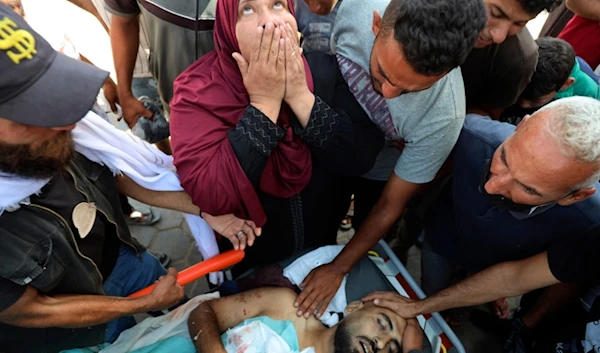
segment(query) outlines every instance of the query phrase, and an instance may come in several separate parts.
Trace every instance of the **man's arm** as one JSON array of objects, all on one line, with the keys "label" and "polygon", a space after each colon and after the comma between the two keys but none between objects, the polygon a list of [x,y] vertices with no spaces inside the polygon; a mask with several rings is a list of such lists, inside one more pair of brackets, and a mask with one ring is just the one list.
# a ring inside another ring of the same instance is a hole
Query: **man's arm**
[{"label": "man's arm", "polygon": [[126,175],[121,175],[116,177],[117,187],[120,193],[146,204],[153,206],[170,209],[194,215],[200,215],[200,208],[192,203],[191,197],[184,191],[155,191],[147,189],[139,185]]},{"label": "man's arm", "polygon": [[288,288],[261,288],[238,294],[205,302],[199,305],[189,316],[188,325],[190,335],[195,341],[195,345],[199,352],[226,353],[219,337],[223,332],[238,325],[244,320],[265,315],[277,320],[286,320],[294,316],[292,304],[296,294]]},{"label": "man's arm", "polygon": [[295,305],[298,309],[298,316],[303,315],[307,317],[320,306],[318,316],[322,315],[340,285],[343,278],[360,259],[382,238],[385,233],[401,215],[410,199],[424,185],[411,183],[404,180],[392,173],[385,187],[381,196],[356,234],[337,257],[331,263],[313,270],[300,286],[303,290],[296,300]]},{"label": "man's arm", "polygon": [[177,270],[170,269],[168,274],[158,280],[158,286],[148,295],[133,299],[95,295],[66,295],[48,296],[41,294],[32,286],[28,286],[24,293],[19,300],[0,313],[0,322],[15,326],[36,328],[51,327],[74,328],[83,328],[108,322],[120,317],[149,311],[153,311],[165,309],[177,303],[184,295],[183,288],[176,282],[177,276]]},{"label": "man's arm", "polygon": [[579,15],[585,18],[596,21],[600,21],[600,0],[566,0],[565,3],[567,8]]},{"label": "man's arm", "polygon": [[110,36],[113,55],[118,84],[118,91],[119,101],[123,110],[123,117],[131,129],[140,117],[152,118],[153,114],[138,100],[134,96],[132,92],[132,81],[139,45],[139,25],[140,15],[129,17],[124,17],[113,14],[111,23]]},{"label": "man's arm", "polygon": [[536,289],[559,283],[550,270],[547,251],[524,260],[500,263],[476,274],[444,290],[437,294],[420,301],[412,301],[404,299],[395,293],[373,293],[363,299],[367,301],[378,299],[377,305],[387,307],[404,317],[414,317],[427,313],[438,312],[453,308],[478,305],[490,302],[497,299],[521,295]]},{"label": "man's arm", "polygon": [[351,269],[381,238],[399,218],[410,200],[424,185],[411,183],[404,180],[393,173],[386,185],[381,196],[357,233],[333,262],[335,266],[348,273]]},{"label": "man's arm", "polygon": [[[232,214],[216,216],[211,215],[201,211],[199,207],[193,204],[191,197],[184,191],[155,191],[144,188],[125,175],[116,176],[117,187],[120,193],[144,203],[152,206],[170,209],[193,215],[201,215],[213,230],[230,240],[236,250],[245,248],[254,244],[256,237],[261,235],[262,229],[257,227],[253,221],[240,219]],[[241,239],[236,234],[241,230],[246,236]]]},{"label": "man's arm", "polygon": [[108,33],[109,33],[109,29],[103,18],[100,15],[97,9],[91,0],[67,0],[70,2],[88,12],[95,16],[102,25],[106,31]]}]

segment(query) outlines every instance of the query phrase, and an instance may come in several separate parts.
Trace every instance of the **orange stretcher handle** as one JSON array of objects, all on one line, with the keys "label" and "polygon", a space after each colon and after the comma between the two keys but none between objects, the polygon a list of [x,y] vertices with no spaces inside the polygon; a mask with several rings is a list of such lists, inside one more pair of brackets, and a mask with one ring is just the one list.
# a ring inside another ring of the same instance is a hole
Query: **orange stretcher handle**
[{"label": "orange stretcher handle", "polygon": [[[212,272],[219,271],[238,263],[244,258],[245,254],[243,250],[231,250],[226,252],[192,266],[179,272],[177,279],[178,284],[184,286],[193,281]],[[157,284],[153,284],[128,296],[130,298],[134,298],[150,294]]]}]

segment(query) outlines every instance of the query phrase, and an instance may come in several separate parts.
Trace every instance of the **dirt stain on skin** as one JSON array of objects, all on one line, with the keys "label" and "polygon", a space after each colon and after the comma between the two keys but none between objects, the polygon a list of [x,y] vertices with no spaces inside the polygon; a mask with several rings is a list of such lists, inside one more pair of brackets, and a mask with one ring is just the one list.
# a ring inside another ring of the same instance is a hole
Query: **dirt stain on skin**
[{"label": "dirt stain on skin", "polygon": [[243,315],[246,316],[247,316],[247,312],[246,309],[243,309]]}]

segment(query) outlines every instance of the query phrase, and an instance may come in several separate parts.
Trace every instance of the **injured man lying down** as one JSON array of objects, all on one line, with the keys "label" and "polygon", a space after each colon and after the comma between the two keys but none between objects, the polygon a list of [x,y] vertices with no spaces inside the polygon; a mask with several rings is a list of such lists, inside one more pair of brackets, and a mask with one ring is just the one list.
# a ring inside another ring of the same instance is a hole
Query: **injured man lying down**
[{"label": "injured man lying down", "polygon": [[307,319],[296,315],[296,309],[293,304],[297,296],[295,292],[287,288],[260,288],[235,295],[203,302],[190,315],[188,321],[189,332],[199,353],[286,353],[290,352],[317,353],[414,353],[421,352],[423,339],[423,334],[416,319],[407,320],[387,309],[376,306],[371,302],[352,302],[346,308],[347,316],[336,325],[329,329],[313,316]]}]

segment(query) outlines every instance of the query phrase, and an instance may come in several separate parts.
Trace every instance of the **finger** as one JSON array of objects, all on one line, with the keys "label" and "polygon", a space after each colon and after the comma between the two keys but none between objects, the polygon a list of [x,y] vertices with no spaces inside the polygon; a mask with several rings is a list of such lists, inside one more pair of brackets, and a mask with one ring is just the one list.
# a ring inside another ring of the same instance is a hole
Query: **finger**
[{"label": "finger", "polygon": [[242,227],[242,231],[244,232],[245,236],[245,241],[241,249],[244,250],[247,245],[252,246],[250,245],[251,241],[253,243],[255,238],[254,233],[251,227],[245,223],[244,224]]},{"label": "finger", "polygon": [[152,119],[154,118],[154,114],[149,110],[146,108],[145,108],[142,114],[142,116],[148,119]]},{"label": "finger", "polygon": [[395,311],[398,309],[398,303],[396,302],[385,299],[375,299],[373,302],[376,306],[385,308]]},{"label": "finger", "polygon": [[259,60],[264,62],[268,62],[270,54],[271,46],[275,28],[273,23],[270,22],[266,24],[264,31],[263,36],[260,47]]},{"label": "finger", "polygon": [[281,38],[279,41],[279,50],[277,58],[277,69],[281,71],[285,71],[286,67],[286,50],[285,39]]},{"label": "finger", "polygon": [[243,78],[247,74],[249,66],[248,62],[243,57],[241,54],[236,52],[232,54],[233,59],[235,60],[241,73]]},{"label": "finger", "polygon": [[119,102],[116,100],[111,100],[109,101],[108,101],[110,108],[113,113],[117,113],[118,111],[116,104]]},{"label": "finger", "polygon": [[293,44],[298,45],[298,37],[297,33],[295,33],[293,28],[292,28],[291,24],[287,23],[286,25],[288,29],[288,32]]},{"label": "finger", "polygon": [[256,226],[256,224],[252,221],[244,221],[251,227],[252,227],[254,233],[257,237],[261,235],[262,228]]},{"label": "finger", "polygon": [[304,314],[304,318],[309,318],[313,313],[317,314],[315,312],[318,308],[321,309],[326,308],[326,306],[321,304],[323,301],[323,295],[317,295],[310,306],[307,309]]},{"label": "finger", "polygon": [[254,231],[252,227],[246,223],[244,223],[244,225],[242,229],[246,234],[247,236],[246,240],[246,244],[247,246],[251,246],[253,245],[255,240],[255,236]]},{"label": "finger", "polygon": [[[319,294],[316,290],[313,290],[300,305],[298,311],[300,314],[300,316],[307,314],[310,315],[316,308],[319,303],[317,302],[317,298]],[[310,309],[313,307],[312,312]]]},{"label": "finger", "polygon": [[312,288],[306,288],[302,290],[302,291],[298,296],[294,304],[294,307],[298,308],[306,299],[310,294],[312,292]]},{"label": "finger", "polygon": [[253,45],[250,57],[250,62],[254,62],[253,63],[258,61],[260,57],[260,51],[263,38],[264,30],[263,26],[258,26],[256,30],[256,34],[253,43]]},{"label": "finger", "polygon": [[285,39],[286,38],[289,36],[289,32],[288,28],[285,23],[285,22],[282,21],[278,23],[281,29],[282,29],[281,38]]},{"label": "finger", "polygon": [[325,312],[331,301],[333,297],[334,296],[326,296],[324,300],[322,300],[321,306],[317,314],[317,318],[320,318]]},{"label": "finger", "polygon": [[270,65],[277,65],[278,61],[280,47],[281,29],[278,27],[274,29],[274,30],[268,61]]},{"label": "finger", "polygon": [[285,52],[286,66],[286,70],[292,67],[294,58],[294,56],[298,54],[294,54],[291,43],[289,38],[285,38],[285,48],[286,46]]},{"label": "finger", "polygon": [[240,246],[239,240],[236,234],[232,234],[234,235],[228,238],[232,244],[234,248],[234,250],[239,250],[239,244]]},{"label": "finger", "polygon": [[237,234],[237,236],[239,240],[239,248],[240,250],[244,250],[246,246],[247,239],[247,235],[242,230],[242,232]]},{"label": "finger", "polygon": [[172,267],[171,266],[168,270],[168,271],[167,275],[172,276],[177,276],[178,272],[176,268]]},{"label": "finger", "polygon": [[397,300],[408,299],[398,294],[393,292],[388,292],[378,291],[370,294],[364,298],[363,297],[363,301],[372,301],[376,299]]}]

